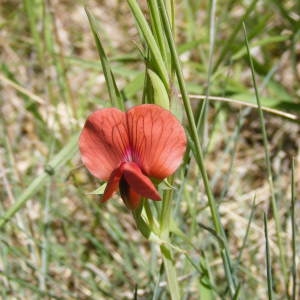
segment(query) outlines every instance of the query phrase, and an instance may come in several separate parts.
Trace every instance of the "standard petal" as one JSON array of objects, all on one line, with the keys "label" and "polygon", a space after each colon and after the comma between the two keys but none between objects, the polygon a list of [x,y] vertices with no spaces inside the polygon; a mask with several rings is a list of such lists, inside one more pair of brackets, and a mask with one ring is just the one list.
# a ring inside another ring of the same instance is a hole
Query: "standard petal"
[{"label": "standard petal", "polygon": [[96,111],[89,116],[85,124],[79,139],[79,147],[82,161],[89,171],[96,177],[102,180],[108,180],[112,171],[116,169],[120,164],[123,161],[129,158],[130,154],[125,113],[115,108],[107,108]]},{"label": "standard petal", "polygon": [[109,179],[103,195],[101,199],[101,202],[105,202],[111,198],[114,193],[118,190],[120,181],[123,174],[122,168],[122,164],[121,166],[112,172],[111,175]]},{"label": "standard petal", "polygon": [[186,138],[184,130],[180,123],[169,111],[164,109],[159,106],[151,104],[146,104],[134,107],[127,112],[127,121],[129,140],[133,161],[135,161],[146,175],[157,178],[162,179],[174,173],[181,163],[186,147]]},{"label": "standard petal", "polygon": [[161,199],[159,194],[155,187],[149,178],[143,174],[138,165],[132,162],[127,163],[123,164],[123,174],[124,178],[130,187],[131,188],[138,194],[146,198],[149,198],[153,200],[159,200]]}]

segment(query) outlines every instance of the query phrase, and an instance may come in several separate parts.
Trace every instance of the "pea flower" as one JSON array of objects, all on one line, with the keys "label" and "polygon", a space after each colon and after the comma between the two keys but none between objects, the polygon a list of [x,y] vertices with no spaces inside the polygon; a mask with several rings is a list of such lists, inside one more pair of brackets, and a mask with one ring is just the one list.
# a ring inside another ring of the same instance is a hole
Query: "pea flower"
[{"label": "pea flower", "polygon": [[181,163],[186,146],[186,136],[183,128],[177,119],[167,110],[153,104],[144,104],[136,106],[125,112],[123,112],[115,108],[107,108],[98,110],[92,113],[86,121],[79,139],[79,147],[83,163],[92,175],[104,181],[108,181],[101,202],[105,202],[119,189],[121,197],[128,208],[134,210],[139,206],[141,197],[149,198],[153,200],[160,200],[161,198],[155,186],[149,178],[153,178],[161,180],[174,173]]}]

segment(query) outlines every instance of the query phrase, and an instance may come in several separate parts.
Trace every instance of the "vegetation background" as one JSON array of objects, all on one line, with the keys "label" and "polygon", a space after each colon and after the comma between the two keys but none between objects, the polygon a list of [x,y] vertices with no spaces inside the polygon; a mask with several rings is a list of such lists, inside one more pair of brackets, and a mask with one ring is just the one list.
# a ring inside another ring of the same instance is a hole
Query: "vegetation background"
[{"label": "vegetation background", "polygon": [[[146,240],[136,228],[134,220],[117,195],[105,205],[99,205],[99,196],[87,194],[101,185],[81,164],[76,145],[78,135],[87,116],[95,109],[110,106],[109,97],[94,38],[84,7],[86,5],[98,25],[99,34],[126,107],[141,103],[145,81],[145,65],[141,48],[146,47],[127,1],[15,0],[0,0],[0,263],[0,299],[170,299],[161,258],[157,245]],[[175,2],[175,38],[182,65],[183,74],[195,113],[205,97],[211,96],[201,137],[205,158],[205,165],[227,239],[234,267],[231,271],[239,281],[237,299],[300,299],[299,276],[300,241],[299,232],[300,153],[299,124],[300,98],[300,3],[296,1],[269,0],[215,1],[185,0]],[[218,237],[214,231],[200,172],[192,158],[192,163],[185,162],[177,176],[174,195],[174,220],[186,237],[172,236],[172,244],[181,249],[174,252],[182,299],[231,299],[226,280],[227,275],[218,249]],[[257,103],[242,23],[246,26],[250,50],[253,60],[258,94],[264,109],[264,120],[260,122],[259,111],[251,106]],[[147,1],[138,1],[145,15],[150,16]],[[267,147],[264,141],[262,123],[266,126]],[[269,161],[265,159],[265,150],[269,155]],[[175,88],[175,98],[179,91]],[[266,231],[268,240],[266,251]],[[183,123],[188,127],[185,117]]]}]

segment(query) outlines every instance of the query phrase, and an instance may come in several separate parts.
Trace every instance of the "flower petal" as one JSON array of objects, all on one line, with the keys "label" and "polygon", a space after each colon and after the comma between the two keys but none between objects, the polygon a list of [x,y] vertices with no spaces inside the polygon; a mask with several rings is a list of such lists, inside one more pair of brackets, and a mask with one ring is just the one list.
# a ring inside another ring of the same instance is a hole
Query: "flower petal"
[{"label": "flower petal", "polygon": [[130,155],[125,113],[115,108],[108,108],[96,111],[89,116],[85,124],[79,139],[79,147],[81,154],[82,161],[89,171],[96,177],[102,180],[108,180],[111,174],[120,164],[125,159]]},{"label": "flower petal", "polygon": [[186,138],[184,130],[182,126],[176,118],[169,111],[164,109],[157,105],[149,104],[135,106],[127,112],[127,121],[129,141],[133,159],[140,167],[145,174],[156,178],[162,179],[172,174],[179,166],[186,148]]},{"label": "flower petal", "polygon": [[131,186],[130,188],[130,186],[124,178],[122,178],[119,185],[121,197],[127,207],[132,210],[136,209],[139,206],[141,198],[141,195],[135,192]]},{"label": "flower petal", "polygon": [[116,192],[118,190],[120,181],[123,174],[123,170],[122,165],[121,166],[112,172],[106,187],[103,195],[101,199],[101,202],[105,202],[111,198],[115,191]]},{"label": "flower petal", "polygon": [[126,181],[133,190],[134,191],[144,197],[149,198],[153,200],[159,200],[161,199],[159,194],[155,187],[149,178],[143,174],[138,165],[132,162],[127,163],[123,164],[123,174]]}]

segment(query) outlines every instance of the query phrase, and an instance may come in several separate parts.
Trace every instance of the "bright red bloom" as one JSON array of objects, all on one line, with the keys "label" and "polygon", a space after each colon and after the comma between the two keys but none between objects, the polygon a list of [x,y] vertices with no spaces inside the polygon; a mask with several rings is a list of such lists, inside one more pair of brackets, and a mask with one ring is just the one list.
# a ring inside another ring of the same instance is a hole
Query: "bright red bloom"
[{"label": "bright red bloom", "polygon": [[144,104],[132,108],[125,113],[115,108],[109,108],[98,110],[91,114],[86,121],[79,140],[79,146],[83,163],[94,176],[102,180],[108,181],[102,200],[103,203],[108,200],[119,187],[121,196],[128,208],[133,209],[137,208],[140,202],[141,197],[145,197],[154,200],[161,200],[160,195],[149,177],[157,178],[161,180],[175,172],[181,162],[186,146],[186,136],[183,128],[176,118],[168,111],[156,105],[150,104]]}]

